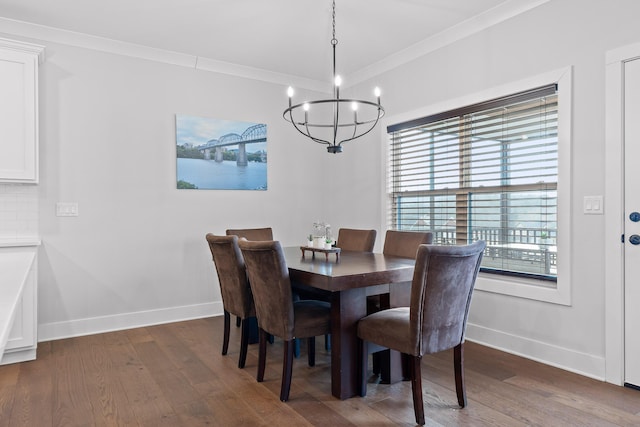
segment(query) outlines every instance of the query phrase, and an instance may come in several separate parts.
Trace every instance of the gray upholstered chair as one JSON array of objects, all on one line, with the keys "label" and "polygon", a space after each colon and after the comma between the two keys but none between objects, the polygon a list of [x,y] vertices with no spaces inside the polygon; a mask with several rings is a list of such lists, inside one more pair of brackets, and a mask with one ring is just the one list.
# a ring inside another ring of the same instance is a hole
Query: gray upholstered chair
[{"label": "gray upholstered chair", "polygon": [[230,236],[216,236],[210,233],[206,237],[217,273],[220,285],[224,311],[224,330],[222,354],[226,355],[228,350],[230,327],[230,313],[238,317],[241,321],[242,328],[240,353],[238,365],[240,369],[245,367],[249,337],[249,320],[255,316],[255,309],[250,287],[246,275],[244,260],[238,245],[238,237],[234,235]]},{"label": "gray upholstered chair", "polygon": [[[258,228],[236,229],[226,229],[226,236],[235,235],[239,238],[244,238],[251,241],[262,241],[273,240],[273,233],[271,227],[266,227],[262,228]],[[236,326],[240,326],[242,320],[238,317],[236,320]]]},{"label": "gray upholstered chair", "polygon": [[372,343],[399,351],[409,358],[414,408],[417,423],[421,425],[425,424],[420,365],[423,355],[442,351],[453,348],[455,379],[458,402],[461,407],[466,407],[466,396],[464,384],[464,346],[466,325],[472,294],[485,246],[484,240],[465,246],[447,246],[421,245],[417,251],[416,264],[412,283],[410,306],[387,309],[364,317],[358,322],[357,329],[361,367],[360,372],[360,396],[366,396],[367,377],[368,343]]},{"label": "gray upholstered chair", "polygon": [[[415,259],[418,248],[421,244],[432,244],[434,235],[430,232],[416,232],[406,231],[386,230],[385,239],[383,249],[383,254],[388,255],[406,258]],[[388,293],[378,298],[374,295],[368,299],[368,314],[382,309],[391,308]],[[403,295],[398,297],[400,301],[396,301],[394,305],[409,305],[409,300],[408,295]]]},{"label": "gray upholstered chair", "polygon": [[386,230],[385,239],[383,250],[384,254],[407,258],[415,259],[418,247],[422,244],[431,244],[433,241],[433,234],[430,232],[418,232],[408,231]]},{"label": "gray upholstered chair", "polygon": [[358,229],[340,228],[338,231],[338,236],[336,246],[345,251],[349,251],[372,252],[374,247],[377,233],[374,229],[370,230]]},{"label": "gray upholstered chair", "polygon": [[308,365],[315,366],[315,337],[330,333],[330,304],[322,301],[306,300],[293,301],[289,273],[281,246],[278,241],[253,241],[240,240],[239,245],[244,257],[251,287],[254,297],[259,330],[259,357],[257,378],[258,382],[263,382],[265,369],[267,333],[280,338],[284,341],[284,356],[280,400],[288,401],[292,374],[294,346],[294,338],[308,338]]},{"label": "gray upholstered chair", "polygon": [[237,229],[226,229],[226,235],[235,235],[240,238],[244,238],[250,241],[269,241],[273,240],[273,235],[272,228],[268,227],[263,228]]},{"label": "gray upholstered chair", "polygon": [[[415,259],[418,248],[421,244],[432,244],[434,235],[430,232],[418,232],[408,231],[386,230],[385,239],[383,249],[383,254],[406,258]],[[390,294],[386,293],[377,295],[371,295],[367,297],[367,314],[371,314],[378,311],[396,306],[402,306],[409,305],[409,299],[408,292],[404,288],[397,288],[401,285],[395,284],[397,290],[393,305],[390,300]],[[380,348],[375,348],[373,356],[373,373],[382,375],[381,382],[392,382],[390,372],[384,369],[386,364],[381,361],[380,356]],[[407,367],[403,367],[403,375],[405,378],[408,374]],[[389,357],[388,350],[385,356]]]}]

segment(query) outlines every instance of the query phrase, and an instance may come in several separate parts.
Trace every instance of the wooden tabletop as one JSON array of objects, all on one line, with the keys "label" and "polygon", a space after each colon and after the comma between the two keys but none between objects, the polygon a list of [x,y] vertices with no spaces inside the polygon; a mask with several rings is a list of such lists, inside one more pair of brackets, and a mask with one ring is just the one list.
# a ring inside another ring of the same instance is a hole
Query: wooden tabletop
[{"label": "wooden tabletop", "polygon": [[309,257],[303,258],[299,247],[284,247],[284,252],[291,279],[311,286],[330,291],[339,291],[354,288],[408,281],[412,281],[415,260],[391,256],[378,253],[373,253],[342,251],[339,262],[327,261],[322,257],[313,258]]}]

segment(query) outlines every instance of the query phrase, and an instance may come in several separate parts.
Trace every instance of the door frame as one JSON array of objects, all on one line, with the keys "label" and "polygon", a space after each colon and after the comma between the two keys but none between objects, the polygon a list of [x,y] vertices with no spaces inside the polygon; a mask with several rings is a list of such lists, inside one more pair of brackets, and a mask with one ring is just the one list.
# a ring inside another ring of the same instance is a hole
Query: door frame
[{"label": "door frame", "polygon": [[605,375],[605,381],[620,385],[624,384],[624,244],[620,240],[624,230],[624,110],[624,65],[627,61],[640,58],[640,42],[611,50],[606,53],[605,100],[605,190],[604,211],[605,233]]}]

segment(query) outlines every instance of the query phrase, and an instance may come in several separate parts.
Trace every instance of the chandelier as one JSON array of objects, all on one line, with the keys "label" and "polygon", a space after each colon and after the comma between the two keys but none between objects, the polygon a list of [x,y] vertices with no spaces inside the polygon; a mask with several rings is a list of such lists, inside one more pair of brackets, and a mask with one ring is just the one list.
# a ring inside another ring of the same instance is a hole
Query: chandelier
[{"label": "chandelier", "polygon": [[340,98],[341,77],[336,74],[336,47],[338,43],[335,34],[335,0],[332,3],[332,36],[331,43],[333,54],[333,97],[329,99],[322,99],[293,104],[294,91],[292,87],[288,87],[289,107],[283,112],[283,117],[294,126],[296,130],[305,136],[318,143],[325,144],[329,153],[337,153],[342,152],[342,143],[361,137],[372,131],[385,112],[380,102],[380,89],[376,87],[373,94],[378,100],[372,101]]}]

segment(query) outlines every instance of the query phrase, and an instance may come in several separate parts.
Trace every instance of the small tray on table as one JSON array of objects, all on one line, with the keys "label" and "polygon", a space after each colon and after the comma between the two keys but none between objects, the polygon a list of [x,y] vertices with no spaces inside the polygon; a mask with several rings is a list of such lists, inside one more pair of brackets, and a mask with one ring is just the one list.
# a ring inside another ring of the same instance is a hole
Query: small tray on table
[{"label": "small tray on table", "polygon": [[302,257],[304,260],[306,251],[312,251],[312,259],[315,259],[315,252],[324,253],[327,261],[329,258],[329,254],[336,254],[336,262],[339,262],[339,256],[342,248],[334,247],[330,248],[332,249],[317,248],[306,246],[300,246],[302,253]]}]

